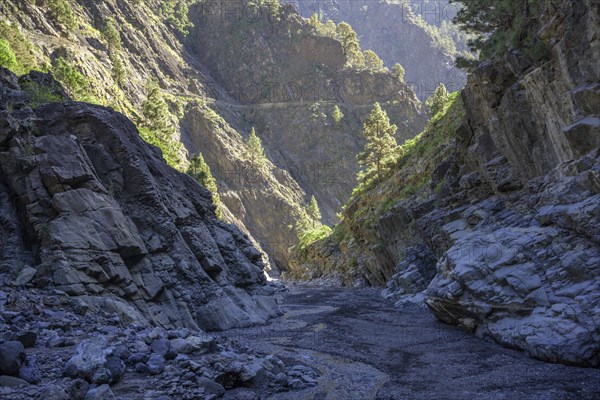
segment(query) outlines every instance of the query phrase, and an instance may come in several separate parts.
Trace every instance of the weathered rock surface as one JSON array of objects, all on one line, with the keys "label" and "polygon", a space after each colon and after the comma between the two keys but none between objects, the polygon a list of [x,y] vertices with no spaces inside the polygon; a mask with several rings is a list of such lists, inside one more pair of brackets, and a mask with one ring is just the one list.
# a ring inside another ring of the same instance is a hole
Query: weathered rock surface
[{"label": "weathered rock surface", "polygon": [[[149,321],[165,327],[184,326],[192,328],[221,329],[264,322],[278,312],[265,281],[260,255],[238,229],[216,219],[209,193],[192,179],[168,167],[156,149],[141,140],[133,124],[123,116],[105,108],[78,103],[50,103],[32,111],[22,103],[14,103],[11,111],[2,106],[2,128],[0,186],[3,212],[0,261],[2,282],[7,285],[17,277],[18,283],[59,289],[73,296],[77,296],[91,307],[114,310],[131,321]],[[14,78],[2,70],[3,80],[12,84],[3,86],[3,99],[15,99],[22,95]],[[18,265],[24,261],[32,265],[18,271]]]},{"label": "weathered rock surface", "polygon": [[[537,37],[547,45],[547,53],[536,62],[523,52],[512,49],[505,56],[485,62],[473,73],[462,95],[466,115],[453,140],[443,143],[436,154],[445,155],[429,173],[431,181],[415,194],[397,202],[373,222],[356,217],[350,239],[339,246],[330,240],[317,244],[307,260],[319,264],[320,272],[338,274],[346,284],[357,282],[380,285],[389,280],[384,296],[400,302],[425,297],[427,305],[440,320],[463,327],[480,336],[491,338],[507,346],[524,350],[533,356],[547,361],[590,366],[600,366],[600,240],[600,151],[597,140],[598,130],[600,70],[598,66],[600,39],[598,7],[591,1],[562,2],[554,9],[548,4],[547,12],[539,18]],[[389,199],[375,197],[391,184],[407,185],[400,180],[414,166],[406,165],[391,179],[363,196],[376,208]],[[352,218],[357,202],[353,202],[345,209],[346,217]],[[339,266],[349,260],[356,262],[353,268]]]},{"label": "weathered rock surface", "polygon": [[[545,360],[596,366],[600,365],[600,244],[597,233],[600,229],[600,150],[596,139],[600,132],[594,122],[600,111],[598,107],[600,72],[597,61],[600,57],[599,9],[592,1],[561,2],[557,10],[541,18],[539,36],[550,48],[548,56],[541,64],[514,50],[502,58],[484,64],[472,75],[463,96],[467,111],[465,129],[460,132],[466,151],[466,161],[495,192],[508,192],[500,197],[505,204],[498,207],[486,207],[490,200],[475,204],[456,214],[453,228],[443,227],[450,246],[437,265],[438,273],[427,290],[427,303],[439,319],[475,330],[477,334],[490,337],[509,346],[524,349],[532,355]],[[586,140],[582,139],[575,126],[584,126]]]},{"label": "weathered rock surface", "polygon": [[[56,289],[29,287],[25,290],[15,287],[6,287],[0,300],[0,332],[23,336],[17,332],[37,331],[37,341],[27,349],[20,341],[4,341],[4,334],[0,340],[1,367],[16,367],[8,372],[15,376],[6,375],[0,370],[0,398],[13,400],[46,399],[50,400],[93,399],[158,399],[162,398],[199,399],[227,395],[234,397],[241,389],[254,398],[299,389],[286,386],[292,370],[275,355],[259,353],[246,347],[247,343],[228,339],[226,333],[216,336],[188,328],[169,329],[153,326],[143,321],[133,323],[116,310],[91,308],[85,315],[80,315],[67,293]],[[277,383],[275,376],[278,372],[284,374],[285,382]],[[311,370],[310,376],[317,377],[318,372]],[[15,349],[9,354],[4,351],[8,348]]]},{"label": "weathered rock surface", "polygon": [[[360,129],[377,101],[389,113],[391,121],[399,126],[397,137],[400,143],[421,131],[427,116],[423,108],[410,86],[394,78],[389,71],[356,70],[345,67],[346,59],[339,41],[315,34],[310,26],[289,6],[285,6],[273,17],[266,6],[255,11],[245,3],[223,2],[223,7],[229,7],[231,12],[224,18],[222,7],[211,9],[205,4],[192,7],[191,14],[198,23],[185,40],[188,50],[206,69],[212,79],[208,86],[216,100],[213,107],[223,119],[201,107],[189,109],[183,118],[182,137],[191,153],[202,151],[222,189],[222,202],[243,223],[282,270],[286,270],[289,259],[289,248],[297,243],[297,234],[287,226],[296,224],[300,207],[314,194],[318,200],[324,223],[333,224],[340,206],[351,194],[359,168],[355,156],[365,145]],[[254,126],[272,164],[260,171],[247,160],[242,140],[250,131]],[[344,117],[338,125],[331,117],[335,105],[342,110]]]},{"label": "weathered rock surface", "polygon": [[[382,102],[394,122],[400,126],[398,140],[405,140],[420,131],[426,116],[413,92],[407,85],[393,80],[390,74],[350,71],[344,68],[345,59],[339,41],[314,35],[306,22],[289,8],[274,17],[264,6],[258,18],[244,1],[195,2],[188,15],[195,27],[185,36],[173,26],[157,1],[130,3],[119,0],[86,1],[73,5],[77,21],[72,31],[56,20],[42,3],[7,0],[0,3],[0,13],[30,41],[39,65],[50,65],[59,57],[72,52],[70,63],[87,78],[92,95],[104,103],[127,114],[133,121],[139,121],[148,81],[157,80],[173,114],[178,118],[176,138],[183,142],[189,154],[203,153],[216,178],[222,200],[224,219],[237,225],[268,253],[275,266],[286,268],[289,248],[297,242],[296,234],[287,227],[294,224],[300,209],[314,194],[319,201],[325,224],[334,224],[340,204],[350,195],[358,168],[355,156],[364,144],[360,129],[375,101]],[[244,155],[243,139],[249,132],[254,125],[274,166],[257,173]],[[115,20],[121,44],[117,52],[102,33],[107,22]],[[312,121],[310,107],[320,100],[328,121]],[[334,126],[331,115],[334,105],[339,105],[346,117],[338,128]],[[120,83],[116,81],[113,72],[118,58],[127,73]],[[324,137],[326,151],[314,151]]]}]

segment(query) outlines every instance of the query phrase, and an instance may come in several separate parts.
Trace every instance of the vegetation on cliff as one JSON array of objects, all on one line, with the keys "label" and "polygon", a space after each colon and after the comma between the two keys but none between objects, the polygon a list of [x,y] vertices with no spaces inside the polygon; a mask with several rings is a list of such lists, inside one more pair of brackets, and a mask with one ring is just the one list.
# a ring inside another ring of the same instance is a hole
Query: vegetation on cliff
[{"label": "vegetation on cliff", "polygon": [[[354,284],[354,279],[361,275],[359,269],[364,267],[372,253],[378,251],[378,226],[380,219],[396,204],[414,199],[422,200],[438,194],[445,189],[446,181],[432,181],[432,174],[439,163],[450,155],[454,148],[456,130],[460,125],[464,116],[464,108],[459,93],[455,92],[448,96],[441,106],[441,110],[433,117],[421,134],[399,146],[389,157],[386,163],[387,171],[381,180],[373,179],[358,185],[340,215],[342,221],[334,227],[330,235],[323,236],[294,249],[289,276],[296,279],[312,279],[324,276],[332,276],[349,285]],[[374,114],[381,116],[375,109]],[[373,177],[378,175],[373,171]]]},{"label": "vegetation on cliff", "polygon": [[[334,221],[341,199],[348,199],[352,189],[351,179],[359,169],[355,156],[365,144],[360,129],[374,103],[379,100],[394,124],[401,126],[399,142],[416,134],[424,124],[424,112],[408,86],[402,82],[403,68],[398,65],[391,74],[375,52],[361,49],[357,34],[349,24],[304,20],[289,7],[280,6],[277,0],[247,1],[238,16],[223,22],[221,16],[207,11],[205,3],[191,0],[78,2],[71,0],[49,0],[23,3],[10,0],[0,7],[2,12],[0,53],[3,63],[19,74],[37,68],[50,72],[62,83],[71,99],[112,107],[135,122],[143,139],[161,149],[163,158],[179,171],[189,171],[192,154],[202,154],[221,193],[211,189],[216,205],[221,197],[224,208],[232,208],[223,215],[237,224],[247,224],[247,231],[264,243],[281,242],[277,258],[285,266],[285,257],[281,257],[298,237],[287,225],[294,225],[308,195],[314,193],[319,200],[323,221],[313,227],[310,215],[311,234],[299,236],[322,237]],[[64,99],[58,93],[48,93],[33,83],[28,86],[35,106]],[[268,221],[253,222],[268,209],[276,210]],[[209,145],[208,141],[223,141],[223,147]],[[253,125],[257,133],[244,140]],[[258,98],[248,98],[256,87]],[[262,17],[258,19],[247,18],[249,14]]]},{"label": "vegetation on cliff", "polygon": [[525,0],[521,1],[505,0],[500,1],[494,0],[451,0],[461,6],[454,20],[463,31],[471,35],[467,43],[473,51],[479,52],[479,60],[462,57],[458,59],[459,67],[472,68],[480,61],[505,54],[510,47],[518,48],[528,53],[535,59],[542,57],[547,51],[546,44],[535,35],[535,30],[538,24],[537,18],[545,12],[556,8],[560,2],[559,0],[546,1],[542,0]]}]

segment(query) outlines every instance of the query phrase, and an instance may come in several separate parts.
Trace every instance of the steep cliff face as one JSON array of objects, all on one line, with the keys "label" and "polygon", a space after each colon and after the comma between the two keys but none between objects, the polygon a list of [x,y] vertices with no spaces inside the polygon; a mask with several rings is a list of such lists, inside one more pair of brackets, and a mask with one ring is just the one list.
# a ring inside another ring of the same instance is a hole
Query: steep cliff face
[{"label": "steep cliff face", "polygon": [[374,50],[390,69],[395,63],[400,63],[406,70],[405,80],[414,90],[419,98],[423,101],[429,97],[440,83],[444,83],[450,91],[458,90],[466,84],[466,74],[455,66],[456,48],[450,37],[442,39],[432,26],[438,26],[444,21],[451,21],[457,7],[445,1],[435,1],[425,5],[420,1],[405,2],[385,1],[351,0],[328,1],[324,0],[289,0],[289,3],[297,7],[303,16],[308,17],[315,13],[331,19],[336,22],[347,21],[355,30],[359,36],[362,48]]},{"label": "steep cliff face", "polygon": [[[427,304],[440,319],[469,328],[507,345],[524,349],[533,355],[547,360],[592,365],[599,365],[600,326],[597,319],[600,308],[600,243],[597,236],[600,226],[600,117],[600,69],[597,63],[600,53],[599,8],[594,1],[562,2],[541,17],[538,37],[549,46],[548,57],[540,64],[515,51],[502,58],[482,65],[472,76],[463,95],[467,110],[465,124],[459,135],[466,150],[465,161],[497,195],[465,210],[448,231],[452,245],[437,264],[438,273],[427,290]],[[475,227],[468,219],[474,211],[478,214]]]},{"label": "steep cliff face", "polygon": [[[395,274],[397,264],[410,254],[410,247],[419,242],[414,219],[432,210],[436,203],[435,198],[445,190],[448,183],[444,176],[447,169],[437,167],[450,164],[455,157],[456,144],[454,131],[460,126],[464,113],[462,102],[457,93],[451,97],[444,111],[434,118],[420,135],[403,146],[403,155],[396,163],[390,176],[378,185],[357,190],[342,212],[343,219],[328,240],[314,243],[306,249],[296,249],[290,264],[290,277],[299,279],[332,278],[346,285],[374,285],[383,286]],[[428,281],[419,287],[412,285],[410,291],[415,293],[426,288]],[[429,196],[435,197],[424,201]],[[433,269],[431,265],[429,276]]]},{"label": "steep cliff face", "polygon": [[[197,23],[186,40],[189,51],[214,79],[215,108],[231,128],[246,136],[251,127],[255,127],[265,147],[266,153],[273,164],[269,168],[278,183],[266,184],[272,179],[254,171],[251,166],[243,162],[243,151],[210,150],[206,154],[219,181],[231,192],[222,197],[224,202],[244,223],[265,249],[270,249],[281,269],[287,269],[288,249],[297,242],[296,234],[287,227],[294,224],[306,196],[314,194],[318,200],[325,223],[332,224],[337,221],[336,213],[343,201],[350,196],[358,169],[355,157],[365,143],[359,130],[376,102],[381,102],[395,124],[400,126],[398,138],[401,142],[414,136],[422,127],[426,118],[420,103],[410,88],[386,71],[356,70],[345,68],[346,60],[339,41],[319,35],[289,6],[281,8],[276,12],[263,7],[252,11],[235,3],[228,13],[199,6],[192,9],[191,14]],[[195,123],[197,112],[186,115],[185,132],[193,152],[208,146],[210,130]],[[335,105],[342,110],[344,117],[338,124],[331,116]]]},{"label": "steep cliff face", "polygon": [[[537,37],[547,45],[547,53],[536,61],[514,48],[505,56],[483,63],[472,75],[462,95],[465,116],[461,125],[455,116],[456,104],[449,106],[428,128],[416,146],[436,149],[426,157],[435,160],[433,167],[405,164],[387,181],[356,197],[345,209],[346,220],[328,241],[315,244],[295,267],[304,274],[314,265],[324,273],[341,275],[348,284],[358,279],[377,285],[394,273],[385,292],[386,297],[402,302],[411,298],[424,300],[438,318],[548,361],[593,366],[599,365],[599,324],[600,244],[598,236],[600,216],[599,75],[598,64],[600,44],[598,5],[591,1],[563,2],[547,5],[546,12],[538,18]],[[424,172],[426,184],[411,187],[412,178]],[[453,128],[448,137],[438,124]],[[355,267],[340,271],[340,265],[350,262]],[[393,195],[404,192],[400,201]]]},{"label": "steep cliff face", "polygon": [[[427,116],[411,89],[385,72],[348,70],[340,43],[336,40],[316,35],[304,20],[289,8],[258,7],[253,15],[245,1],[199,2],[191,8],[189,16],[194,26],[186,37],[161,15],[161,2],[150,0],[135,4],[123,1],[69,1],[75,16],[74,26],[68,27],[56,20],[47,5],[9,0],[0,4],[0,14],[31,43],[38,68],[50,68],[60,58],[67,59],[71,66],[85,77],[85,98],[123,112],[139,125],[145,121],[140,108],[146,97],[146,84],[156,78],[177,124],[174,138],[186,147],[175,151],[181,159],[180,168],[185,168],[187,154],[203,153],[216,178],[224,206],[223,215],[257,240],[280,268],[285,269],[288,259],[288,248],[297,242],[296,234],[288,226],[293,225],[305,202],[314,194],[318,199],[325,224],[337,222],[336,212],[351,193],[358,167],[354,156],[364,145],[359,129],[376,101],[381,102],[400,129],[398,138],[401,142],[420,131]],[[254,125],[269,157],[268,168],[257,170],[247,158],[244,140]],[[107,39],[106,26],[112,22],[117,28],[119,46]],[[332,120],[331,113],[337,104],[345,115],[339,126]],[[119,80],[115,73],[119,60],[126,73]],[[323,137],[327,147],[319,146]]]},{"label": "steep cliff face", "polygon": [[3,68],[1,74],[2,93],[0,147],[1,168],[2,230],[1,274],[3,286],[15,280],[18,285],[32,283],[40,287],[52,287],[81,298],[94,307],[109,309],[121,315],[125,320],[150,322],[166,327],[221,329],[263,322],[278,312],[266,286],[260,254],[237,228],[218,220],[215,215],[209,192],[188,176],[177,172],[165,163],[158,149],[143,142],[133,124],[122,115],[103,107],[67,101],[32,107],[33,93],[22,89],[34,85],[38,88],[34,93],[48,93],[55,84],[48,75],[33,73],[18,79]]}]

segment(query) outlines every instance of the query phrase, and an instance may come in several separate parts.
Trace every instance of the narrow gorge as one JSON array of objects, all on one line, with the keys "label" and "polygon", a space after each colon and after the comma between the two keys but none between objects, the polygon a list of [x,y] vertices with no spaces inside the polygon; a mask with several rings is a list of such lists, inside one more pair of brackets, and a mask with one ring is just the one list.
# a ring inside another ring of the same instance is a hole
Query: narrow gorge
[{"label": "narrow gorge", "polygon": [[515,1],[423,0],[3,0],[0,9],[0,399],[81,400],[128,399],[596,399],[600,397],[600,6],[597,0]]}]

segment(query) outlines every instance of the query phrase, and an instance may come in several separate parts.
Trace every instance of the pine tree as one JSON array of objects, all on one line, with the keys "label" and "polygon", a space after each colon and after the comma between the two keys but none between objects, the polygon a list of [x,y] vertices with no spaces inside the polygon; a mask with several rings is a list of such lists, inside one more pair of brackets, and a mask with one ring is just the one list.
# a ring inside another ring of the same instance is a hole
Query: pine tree
[{"label": "pine tree", "polygon": [[301,242],[306,233],[310,231],[313,227],[313,223],[306,210],[303,207],[300,211],[300,214],[296,220],[295,228],[298,239]]},{"label": "pine tree", "polygon": [[380,71],[384,69],[385,67],[383,62],[374,51],[370,50],[366,50],[363,54],[364,54],[365,65],[367,69],[369,69],[375,71]]},{"label": "pine tree", "polygon": [[[521,38],[531,38],[535,41],[536,35],[522,30],[535,29],[535,24],[530,23],[541,9],[552,3],[538,0],[450,0],[451,3],[459,3],[459,10],[453,21],[466,33],[474,34],[476,38],[468,40],[468,44],[473,51],[480,51],[480,59],[486,59],[498,53],[503,53],[506,49],[506,42],[513,42],[512,45],[518,45]],[[456,63],[462,63],[464,67],[472,67],[473,63],[464,58],[459,58]]]},{"label": "pine tree", "polygon": [[312,220],[312,224],[313,228],[314,228],[316,224],[320,224],[322,216],[321,215],[317,200],[316,199],[314,195],[313,195],[306,209],[306,211],[308,215]]},{"label": "pine tree", "polygon": [[102,30],[102,34],[107,42],[109,46],[109,52],[116,51],[120,51],[122,47],[122,44],[119,32],[117,28],[116,22],[112,17],[106,21]]},{"label": "pine tree", "polygon": [[123,64],[121,60],[117,54],[109,53],[109,58],[112,64],[112,76],[114,80],[119,86],[123,86],[125,82],[125,69]]},{"label": "pine tree", "polygon": [[190,159],[190,164],[188,168],[187,173],[200,183],[203,186],[211,192],[214,203],[216,207],[216,213],[219,218],[221,218],[220,204],[221,204],[217,183],[212,174],[210,168],[204,159],[202,154],[198,153]]},{"label": "pine tree", "polygon": [[262,144],[260,138],[256,134],[255,129],[256,128],[252,127],[250,135],[246,141],[247,151],[247,157],[250,159],[251,163],[261,169],[263,168],[265,164],[266,158]]},{"label": "pine tree", "polygon": [[331,21],[333,20],[328,20],[325,24],[322,24],[321,28],[320,33],[324,36],[332,38],[336,38],[337,32],[336,33],[337,28],[335,22]]},{"label": "pine tree", "polygon": [[50,11],[50,15],[59,23],[65,25],[68,29],[72,29],[76,27],[76,19],[71,5],[68,0],[48,0],[47,3]]},{"label": "pine tree", "polygon": [[340,41],[349,67],[358,68],[363,68],[365,63],[364,55],[362,54],[357,34],[349,24],[345,22],[341,22],[337,27],[337,36]]},{"label": "pine tree", "polygon": [[397,63],[393,66],[392,71],[392,76],[402,82],[404,81],[405,74],[405,70],[402,66],[401,64]]},{"label": "pine tree", "polygon": [[310,25],[318,32],[321,26],[322,25],[318,14],[317,13],[313,13],[309,19],[309,25]]},{"label": "pine tree", "polygon": [[168,105],[164,99],[157,81],[152,79],[147,85],[146,91],[147,91],[146,99],[142,106],[142,111],[144,118],[144,125],[156,133],[161,141],[167,141],[172,139],[176,129],[175,128],[173,118],[169,110]]},{"label": "pine tree", "polygon": [[339,126],[344,116],[339,107],[336,105],[334,108],[332,115],[332,117],[334,121],[336,127],[340,127]]},{"label": "pine tree", "polygon": [[377,174],[378,182],[381,182],[384,173],[388,167],[387,165],[391,156],[396,152],[397,144],[393,135],[397,132],[397,126],[391,124],[388,115],[381,107],[379,103],[376,103],[374,108],[363,127],[363,134],[367,141],[363,151],[356,156],[360,165],[366,169],[366,175],[360,175],[366,181],[370,175],[371,170]]},{"label": "pine tree", "polygon": [[188,34],[190,29],[193,28],[193,23],[191,23],[188,17],[189,9],[187,4],[185,0],[181,0],[175,5],[174,12],[174,18],[173,23],[178,30],[182,33],[186,35]]},{"label": "pine tree", "polygon": [[432,95],[426,100],[426,105],[430,108],[432,117],[436,115],[441,111],[442,111],[447,100],[448,100],[449,94],[444,84],[442,82],[436,89]]}]

